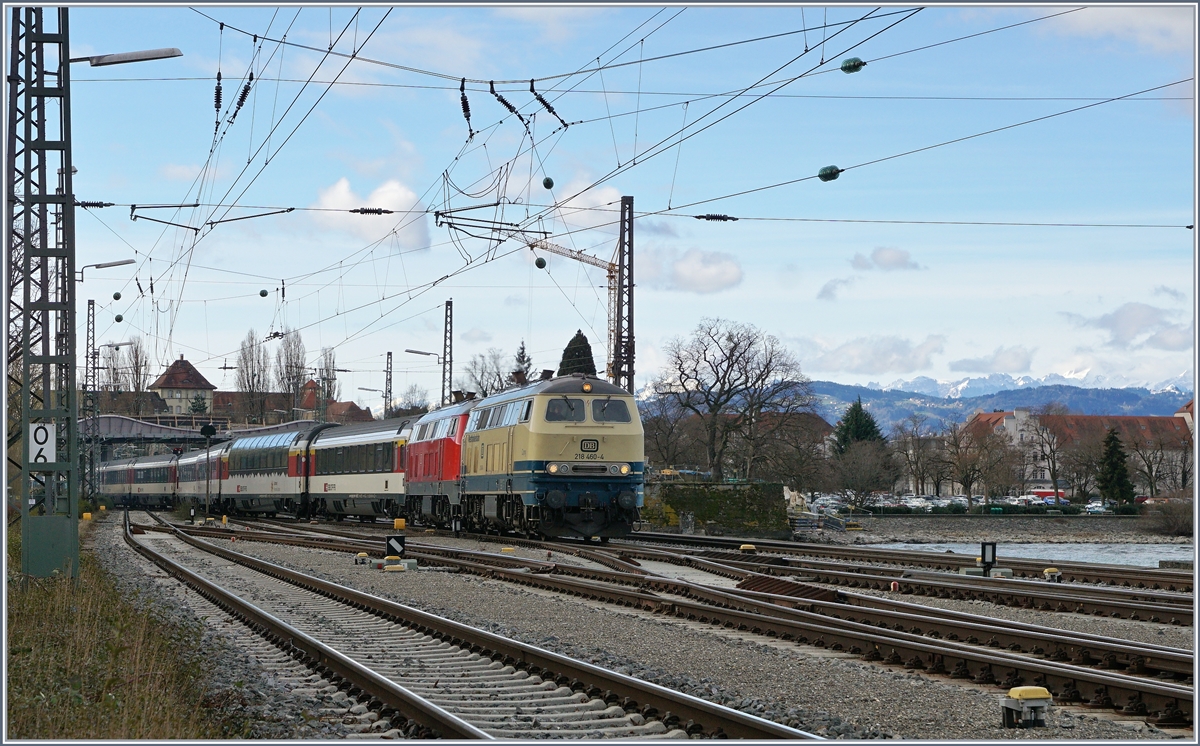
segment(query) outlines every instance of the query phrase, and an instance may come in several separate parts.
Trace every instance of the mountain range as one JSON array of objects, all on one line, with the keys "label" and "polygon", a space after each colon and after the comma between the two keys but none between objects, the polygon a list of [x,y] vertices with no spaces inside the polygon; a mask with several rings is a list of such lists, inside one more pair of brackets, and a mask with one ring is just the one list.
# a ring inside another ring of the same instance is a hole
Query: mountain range
[{"label": "mountain range", "polygon": [[[888,388],[839,384],[827,381],[812,381],[812,389],[817,398],[816,410],[828,423],[835,424],[849,405],[859,398],[884,431],[914,414],[926,417],[931,424],[942,422],[964,422],[973,412],[1010,411],[1017,407],[1035,408],[1050,403],[1063,404],[1071,413],[1094,415],[1170,416],[1193,398],[1191,376],[1187,376],[1186,389],[1174,379],[1153,390],[1145,387],[1101,388],[1042,382],[1020,384],[1019,380],[1000,374],[946,385],[925,377],[902,383],[911,388],[923,388],[925,391],[911,391],[889,384]],[[999,389],[1005,378],[1016,385]]]},{"label": "mountain range", "polygon": [[999,373],[973,378],[969,377],[954,381],[941,381],[928,377],[920,376],[910,380],[898,380],[884,386],[874,383],[867,384],[867,388],[885,391],[902,391],[952,399],[985,395],[1007,390],[1026,389],[1057,385],[1094,389],[1146,388],[1152,393],[1169,392],[1189,393],[1193,391],[1193,373],[1187,370],[1176,377],[1152,384],[1130,380],[1122,376],[1107,376],[1085,370],[1066,375],[1052,374],[1039,378],[1027,376],[1013,377],[1007,374]]}]

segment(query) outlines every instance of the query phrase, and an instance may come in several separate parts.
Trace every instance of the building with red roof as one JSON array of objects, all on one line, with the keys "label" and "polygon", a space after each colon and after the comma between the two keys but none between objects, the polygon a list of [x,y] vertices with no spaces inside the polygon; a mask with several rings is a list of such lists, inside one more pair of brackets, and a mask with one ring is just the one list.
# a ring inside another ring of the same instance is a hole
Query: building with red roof
[{"label": "building with red roof", "polygon": [[204,402],[205,412],[212,412],[213,404],[213,393],[217,387],[212,384],[189,362],[181,354],[179,360],[174,361],[147,389],[156,394],[167,404],[168,414],[188,414],[194,400],[198,395]]}]

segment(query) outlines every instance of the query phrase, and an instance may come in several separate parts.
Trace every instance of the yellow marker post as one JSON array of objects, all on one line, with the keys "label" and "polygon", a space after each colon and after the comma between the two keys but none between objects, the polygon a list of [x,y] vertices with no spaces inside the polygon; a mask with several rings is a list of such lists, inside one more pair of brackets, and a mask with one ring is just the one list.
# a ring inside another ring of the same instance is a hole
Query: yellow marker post
[{"label": "yellow marker post", "polygon": [[222,524],[223,526],[227,525],[228,521],[227,516],[223,515],[222,518]]},{"label": "yellow marker post", "polygon": [[89,512],[84,512],[82,515],[82,519],[85,520],[91,520],[93,515]]},{"label": "yellow marker post", "polygon": [[102,511],[106,511],[106,506],[102,504],[99,506],[99,510]]},{"label": "yellow marker post", "polygon": [[393,526],[394,530],[404,530],[406,527],[406,520],[403,518],[395,518]]}]

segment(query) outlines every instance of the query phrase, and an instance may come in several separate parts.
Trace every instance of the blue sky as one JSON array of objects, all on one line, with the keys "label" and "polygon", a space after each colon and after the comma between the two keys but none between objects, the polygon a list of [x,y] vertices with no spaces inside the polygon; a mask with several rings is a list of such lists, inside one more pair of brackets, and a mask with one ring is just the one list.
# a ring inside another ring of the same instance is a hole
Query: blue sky
[{"label": "blue sky", "polygon": [[[436,395],[441,381],[434,359],[405,355],[404,348],[441,350],[442,302],[454,298],[456,368],[492,346],[511,354],[524,338],[537,367],[553,367],[576,328],[604,355],[606,301],[604,272],[550,254],[545,272],[520,242],[457,237],[431,213],[505,200],[506,206],[461,213],[547,232],[554,243],[611,258],[620,196],[634,196],[638,385],[658,372],[668,340],[688,334],[702,315],[751,323],[786,342],[811,378],[862,384],[925,376],[946,380],[1000,373],[1148,385],[1193,372],[1195,231],[1195,164],[1193,7],[1090,8],[952,43],[939,43],[1070,10],[1066,7],[881,8],[851,7],[362,8],[289,7],[146,8],[72,8],[72,56],[176,45],[183,58],[107,68],[72,67],[77,198],[118,204],[76,217],[80,264],[135,257],[136,266],[89,272],[79,299],[96,298],[98,342],[143,335],[161,365],[183,354],[223,390],[233,388],[233,373],[219,370],[251,327],[261,337],[285,323],[300,328],[314,364],[322,346],[336,346],[345,395],[378,409],[378,396],[357,387],[383,388],[384,354],[394,351],[396,392],[415,382]],[[521,82],[497,83],[497,90],[531,122],[530,132],[489,93],[487,83],[467,82],[473,140],[460,108],[459,79],[529,81],[571,126],[564,130]],[[296,211],[189,231],[129,218],[130,205],[198,202],[213,206],[137,213],[190,225],[290,208]],[[1179,81],[1186,83],[908,155],[900,154]],[[1151,228],[941,225],[934,222],[1140,224]],[[232,125],[227,110],[251,69],[257,80]],[[214,148],[213,87],[222,71],[224,119]],[[787,32],[797,33],[658,60],[649,58]],[[847,169],[835,182],[810,178],[828,164]],[[850,55],[869,62],[855,75],[836,69]],[[408,212],[379,216],[346,212],[364,205]],[[704,212],[737,216],[737,223],[695,220]],[[324,55],[330,44],[366,60]]]}]

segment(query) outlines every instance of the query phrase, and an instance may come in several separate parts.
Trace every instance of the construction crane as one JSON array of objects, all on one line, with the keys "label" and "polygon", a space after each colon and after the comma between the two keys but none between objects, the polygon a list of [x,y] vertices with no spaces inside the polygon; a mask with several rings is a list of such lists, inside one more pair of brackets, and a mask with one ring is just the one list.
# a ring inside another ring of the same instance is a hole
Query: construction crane
[{"label": "construction crane", "polygon": [[[579,250],[566,249],[543,238],[532,239],[531,233],[514,224],[450,215],[452,211],[434,212],[436,225],[462,231],[476,238],[483,238],[466,229],[491,231],[495,235],[518,239],[534,251],[539,250],[565,257],[606,270],[608,292],[608,321],[606,377],[616,385],[632,393],[634,389],[633,260],[633,197],[624,195],[621,199],[621,213],[618,242],[615,253],[616,262],[607,261]],[[544,262],[539,262],[539,268],[544,267]],[[477,209],[473,207],[459,210]]]},{"label": "construction crane", "polygon": [[524,237],[525,242],[531,249],[543,251],[572,259],[605,270],[607,277],[608,303],[607,356],[606,377],[615,384],[633,393],[634,336],[633,331],[633,227],[632,197],[622,197],[620,232],[616,253],[617,262],[609,262],[579,250],[568,249],[543,239],[530,240]]}]

